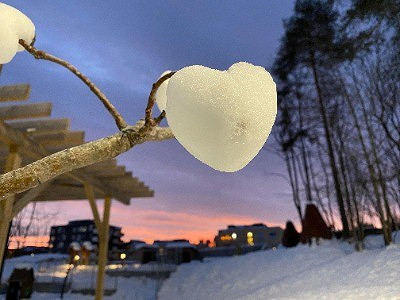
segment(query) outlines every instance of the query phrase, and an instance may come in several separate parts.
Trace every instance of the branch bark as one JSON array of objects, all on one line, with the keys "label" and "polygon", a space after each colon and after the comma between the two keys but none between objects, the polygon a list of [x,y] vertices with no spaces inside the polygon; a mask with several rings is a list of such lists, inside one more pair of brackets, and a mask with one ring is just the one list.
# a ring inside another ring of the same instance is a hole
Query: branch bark
[{"label": "branch bark", "polygon": [[127,151],[136,145],[149,141],[160,141],[173,138],[174,137],[170,128],[164,127],[144,127],[144,121],[140,119],[134,126],[130,126],[122,131],[110,136],[58,152],[43,158],[28,165],[4,174],[0,176],[0,200],[5,200],[8,196],[28,190],[37,186],[59,175],[99,162],[113,158]]}]

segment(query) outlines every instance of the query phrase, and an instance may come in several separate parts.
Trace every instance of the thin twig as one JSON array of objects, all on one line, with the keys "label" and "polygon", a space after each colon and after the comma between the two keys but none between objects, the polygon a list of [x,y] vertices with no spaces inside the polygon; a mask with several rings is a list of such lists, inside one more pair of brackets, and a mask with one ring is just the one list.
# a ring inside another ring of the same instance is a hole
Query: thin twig
[{"label": "thin twig", "polygon": [[64,60],[47,53],[41,50],[36,49],[33,45],[28,45],[24,40],[20,39],[19,44],[21,45],[31,54],[37,59],[42,59],[50,61],[60,65],[68,69],[86,84],[94,94],[98,97],[105,107],[113,117],[119,130],[121,130],[128,126],[123,118],[114,106],[108,99],[100,90],[88,77],[83,74],[74,66],[68,62]]},{"label": "thin twig", "polygon": [[164,81],[165,81],[172,77],[176,72],[173,71],[166,74],[161,77],[152,85],[152,89],[149,95],[147,106],[145,112],[145,127],[149,127],[154,126],[160,123],[161,121],[165,116],[165,111],[162,112],[157,118],[153,119],[152,116],[152,110],[156,101],[155,96],[158,89]]}]

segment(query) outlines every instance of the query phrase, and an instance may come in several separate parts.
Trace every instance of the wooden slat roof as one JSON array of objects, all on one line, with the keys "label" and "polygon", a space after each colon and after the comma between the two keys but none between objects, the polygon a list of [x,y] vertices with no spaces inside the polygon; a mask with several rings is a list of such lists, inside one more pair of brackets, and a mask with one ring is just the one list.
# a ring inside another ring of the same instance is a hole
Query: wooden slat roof
[{"label": "wooden slat roof", "polygon": [[[69,119],[49,119],[52,107],[51,103],[14,104],[0,106],[0,171],[2,172],[9,145],[14,144],[18,145],[22,157],[23,165],[27,164],[55,152],[84,143],[84,131],[69,131]],[[154,192],[130,172],[126,171],[124,166],[118,166],[116,160],[112,159],[76,170],[59,176],[52,181],[46,188],[39,192],[34,201],[87,200],[84,188],[85,182],[93,186],[96,198],[103,198],[108,195],[125,204],[129,204],[131,198],[138,197],[152,197]],[[0,86],[0,101],[8,101],[25,100],[29,99],[30,86],[26,85]],[[24,201],[24,197],[29,191],[16,195],[16,206],[20,201]]]},{"label": "wooden slat roof", "polygon": [[30,92],[30,85],[28,84],[18,84],[20,85],[15,85],[1,86],[0,89],[0,101],[15,101],[26,100],[29,98]]}]

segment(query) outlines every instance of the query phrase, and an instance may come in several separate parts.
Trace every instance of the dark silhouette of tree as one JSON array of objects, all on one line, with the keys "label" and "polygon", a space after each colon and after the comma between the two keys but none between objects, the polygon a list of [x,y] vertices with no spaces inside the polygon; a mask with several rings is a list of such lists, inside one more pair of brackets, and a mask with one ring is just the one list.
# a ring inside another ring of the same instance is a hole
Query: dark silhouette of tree
[{"label": "dark silhouette of tree", "polygon": [[300,240],[300,235],[295,228],[292,222],[291,221],[287,221],[285,229],[283,234],[282,241],[282,245],[286,247],[293,247],[297,246]]},{"label": "dark silhouette of tree", "polygon": [[285,22],[285,32],[274,67],[274,72],[278,77],[281,84],[285,90],[289,90],[293,88],[293,80],[298,72],[302,72],[310,80],[313,86],[315,100],[318,106],[320,120],[322,123],[322,131],[325,139],[334,186],[336,194],[336,199],[340,214],[344,236],[349,237],[349,226],[346,214],[339,176],[339,172],[333,146],[333,140],[329,112],[327,108],[329,97],[323,88],[324,72],[334,67],[342,61],[354,57],[354,51],[351,45],[346,39],[339,35],[337,23],[338,14],[334,8],[332,1],[302,0],[296,2],[294,15]]}]

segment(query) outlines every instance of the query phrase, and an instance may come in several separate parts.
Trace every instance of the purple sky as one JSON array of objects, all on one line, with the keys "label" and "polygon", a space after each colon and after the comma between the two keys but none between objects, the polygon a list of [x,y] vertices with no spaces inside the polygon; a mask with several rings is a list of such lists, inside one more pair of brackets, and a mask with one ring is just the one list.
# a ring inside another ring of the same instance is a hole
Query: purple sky
[{"label": "purple sky", "polygon": [[[237,61],[246,61],[269,68],[272,63],[283,31],[282,20],[291,14],[294,1],[284,0],[254,1],[69,1],[5,1],[29,16],[36,25],[37,38],[36,47],[63,58],[76,65],[104,91],[122,113],[128,122],[133,123],[143,116],[146,100],[152,84],[164,70],[176,70],[188,65],[199,64],[224,70]],[[288,218],[297,221],[287,181],[270,173],[287,174],[283,163],[273,152],[263,150],[245,169],[235,173],[223,173],[217,172],[193,158],[176,140],[159,143],[150,143],[136,147],[118,158],[120,164],[124,165],[155,191],[155,198],[132,199],[130,206],[113,205],[111,223],[122,226],[127,238],[149,240],[163,238],[212,238],[217,230],[229,224],[239,224],[253,222],[264,222],[268,224],[284,224]],[[4,67],[0,84],[29,82],[32,86],[31,101],[53,101],[53,117],[66,117],[71,119],[71,130],[86,130],[86,140],[93,140],[116,132],[115,124],[100,103],[81,82],[64,69],[44,61],[36,61],[27,53],[17,55],[13,61]],[[56,223],[64,223],[72,219],[91,218],[89,205],[85,202],[70,202],[46,203],[49,209],[61,211]],[[273,147],[272,136],[264,147]]]}]

